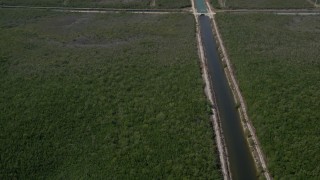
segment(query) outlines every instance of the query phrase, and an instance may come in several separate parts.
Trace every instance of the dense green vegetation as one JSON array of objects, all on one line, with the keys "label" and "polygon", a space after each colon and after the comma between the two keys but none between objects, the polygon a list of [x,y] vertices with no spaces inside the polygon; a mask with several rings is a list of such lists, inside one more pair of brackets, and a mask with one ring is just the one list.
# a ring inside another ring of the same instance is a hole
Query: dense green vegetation
[{"label": "dense green vegetation", "polygon": [[0,153],[0,179],[106,179],[127,179],[131,178],[142,179],[192,178],[211,179],[221,178],[216,159],[212,128],[209,119],[210,109],[203,92],[195,38],[195,24],[193,16],[176,14],[166,15],[116,14],[66,14],[47,11],[7,10],[1,9],[0,14]]},{"label": "dense green vegetation", "polygon": [[188,7],[192,6],[190,0],[174,0],[176,1],[168,0],[156,0],[155,3],[155,7],[151,6],[151,4],[152,0],[129,0],[131,1],[125,0],[0,0],[0,5],[17,5],[40,6],[47,6],[70,7],[98,7],[121,8],[181,8]]},{"label": "dense green vegetation", "polygon": [[[223,0],[221,1],[226,3],[225,4],[226,8],[263,8],[261,9],[266,8],[310,8],[314,6],[306,0]],[[217,6],[219,0],[211,0],[211,1],[215,8],[220,6]]]},{"label": "dense green vegetation", "polygon": [[280,16],[268,14],[218,14],[217,17],[224,41],[236,71],[236,75],[248,106],[249,115],[256,129],[257,134],[267,158],[269,168],[275,179],[316,179],[320,177],[320,128],[320,60],[320,16]]}]

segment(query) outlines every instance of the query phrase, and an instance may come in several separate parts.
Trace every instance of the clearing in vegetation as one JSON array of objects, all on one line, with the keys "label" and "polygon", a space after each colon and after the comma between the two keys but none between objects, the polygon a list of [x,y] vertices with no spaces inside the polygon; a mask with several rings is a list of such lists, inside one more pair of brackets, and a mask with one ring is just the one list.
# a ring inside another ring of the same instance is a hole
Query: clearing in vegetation
[{"label": "clearing in vegetation", "polygon": [[320,90],[320,22],[320,16],[280,16],[269,14],[258,14],[218,14],[217,18],[225,44],[228,50],[230,59],[233,63],[239,84],[248,106],[248,111],[268,162],[269,168],[274,179],[311,179],[320,177],[320,138],[319,134],[320,130]]},{"label": "clearing in vegetation", "polygon": [[274,9],[281,8],[294,8],[292,9],[299,8],[311,8],[315,6],[306,0],[211,0],[211,1],[215,8],[219,8],[220,6],[218,2],[221,1],[225,6],[225,8],[235,9],[238,8],[252,8],[265,9],[276,8]]},{"label": "clearing in vegetation", "polygon": [[[19,5],[32,6],[46,6],[69,7],[86,7],[107,8],[180,8],[191,7],[191,3],[190,0],[155,0],[155,4],[152,0],[0,0],[0,5],[15,5],[15,6]],[[152,4],[154,3],[155,5]]]},{"label": "clearing in vegetation", "polygon": [[61,13],[38,10],[8,10],[0,9],[0,150],[1,154],[0,169],[0,179],[35,179],[40,178],[61,179],[99,179],[107,177],[118,179],[126,179],[134,177],[138,179],[153,178],[192,178],[215,179],[222,178],[218,169],[219,163],[216,156],[212,130],[209,118],[210,108],[203,92],[203,83],[199,68],[195,32],[194,17],[190,15],[173,14],[167,15],[117,14],[83,14]]}]

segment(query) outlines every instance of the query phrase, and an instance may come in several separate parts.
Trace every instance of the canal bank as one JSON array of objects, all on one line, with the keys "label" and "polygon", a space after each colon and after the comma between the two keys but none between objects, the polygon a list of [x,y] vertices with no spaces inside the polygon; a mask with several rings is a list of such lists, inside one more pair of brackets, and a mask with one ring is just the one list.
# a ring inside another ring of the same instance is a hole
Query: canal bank
[{"label": "canal bank", "polygon": [[[220,156],[221,166],[225,179],[231,178],[234,179],[258,179],[256,167],[259,167],[259,173],[263,172],[266,178],[270,179],[269,174],[265,170],[266,168],[263,157],[258,156],[262,154],[256,143],[254,145],[250,144],[250,149],[247,140],[247,136],[244,136],[243,129],[249,130],[251,136],[252,132],[252,124],[248,125],[247,117],[243,117],[246,111],[243,114],[243,108],[245,108],[241,94],[239,95],[235,92],[233,82],[234,78],[232,72],[228,72],[230,64],[226,64],[225,60],[222,62],[219,55],[218,47],[215,40],[214,32],[218,31],[216,25],[213,14],[210,8],[208,13],[207,5],[204,0],[195,0],[194,7],[195,7],[194,12],[201,36],[198,40],[203,51],[203,55],[201,54],[205,60],[205,69],[207,69],[208,76],[205,80],[209,79],[209,83],[205,82],[207,86],[211,86],[211,97],[214,97],[213,103],[215,105],[213,117],[219,118],[218,120],[213,122]],[[221,47],[220,35],[219,32],[217,40]],[[258,142],[255,136],[254,134],[253,142]],[[224,147],[219,149],[219,142]],[[239,113],[240,112],[243,121],[240,120]],[[216,129],[217,125],[219,127],[218,132]],[[261,169],[259,164],[263,164]],[[253,159],[252,155],[254,155],[255,162]],[[207,95],[210,101],[210,96]],[[236,98],[237,103],[234,102]],[[228,161],[225,163],[222,161]],[[227,170],[227,176],[225,174]],[[237,87],[236,82],[235,85]]]},{"label": "canal bank", "polygon": [[223,66],[220,61],[216,43],[215,42],[211,26],[210,18],[206,16],[202,15],[198,17],[199,19],[201,38],[203,45],[205,57],[207,61],[207,66],[212,86],[215,99],[218,116],[220,119],[222,126],[223,134],[225,142],[227,148],[228,158],[230,166],[231,175],[232,179],[244,179],[251,180],[256,179],[256,172],[254,162],[247,144],[241,125],[239,116],[235,102],[226,77],[224,73]]},{"label": "canal bank", "polygon": [[207,68],[203,45],[202,42],[200,32],[200,28],[197,14],[195,8],[194,2],[195,1],[191,0],[193,9],[193,14],[195,15],[196,29],[197,44],[199,57],[200,57],[200,65],[201,69],[202,77],[204,81],[204,91],[211,105],[211,109],[212,113],[210,117],[210,121],[211,121],[215,136],[215,140],[218,153],[219,156],[221,172],[223,176],[223,179],[227,180],[231,179],[228,159],[227,152],[224,139],[220,121],[215,107],[214,96],[212,88],[210,81],[210,77]]}]

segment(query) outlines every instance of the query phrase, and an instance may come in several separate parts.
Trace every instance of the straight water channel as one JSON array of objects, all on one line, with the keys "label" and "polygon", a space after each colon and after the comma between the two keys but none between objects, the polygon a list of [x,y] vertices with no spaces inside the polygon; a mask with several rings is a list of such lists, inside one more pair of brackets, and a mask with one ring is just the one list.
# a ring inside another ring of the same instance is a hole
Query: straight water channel
[{"label": "straight water channel", "polygon": [[[217,47],[216,43],[214,39],[210,17],[202,15],[199,18],[200,30],[205,56],[207,60],[207,64],[209,75],[210,75],[214,92],[214,96],[216,101],[221,122],[224,136],[229,157],[230,168],[232,176],[232,179],[238,180],[250,180],[257,179],[255,165],[246,140],[244,136],[238,112],[236,108],[233,96],[224,72],[224,70],[218,55]],[[206,7],[202,7],[201,3],[196,3],[198,13],[207,12]],[[196,2],[201,1],[205,1],[203,0],[196,0]],[[198,8],[206,8],[204,9],[198,10]]]}]

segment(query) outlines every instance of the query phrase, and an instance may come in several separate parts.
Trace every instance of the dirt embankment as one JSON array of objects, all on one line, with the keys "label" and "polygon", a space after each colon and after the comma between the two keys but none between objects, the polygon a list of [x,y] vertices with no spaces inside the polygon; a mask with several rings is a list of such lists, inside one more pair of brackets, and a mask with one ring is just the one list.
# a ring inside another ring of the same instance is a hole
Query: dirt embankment
[{"label": "dirt embankment", "polygon": [[231,179],[230,167],[228,159],[227,151],[224,140],[223,135],[220,119],[218,116],[218,112],[217,111],[214,107],[215,104],[214,99],[212,92],[213,92],[211,83],[210,82],[210,77],[208,73],[204,51],[202,44],[200,32],[198,21],[198,19],[193,0],[191,0],[193,13],[195,17],[196,23],[196,32],[198,51],[200,59],[202,77],[205,83],[205,85],[204,90],[206,95],[212,106],[212,114],[210,118],[212,122],[213,129],[215,133],[215,139],[217,146],[221,166],[222,174],[224,179],[227,180]]},{"label": "dirt embankment", "polygon": [[221,52],[221,56],[220,54],[222,61],[228,66],[225,68],[225,72],[227,76],[228,81],[233,93],[235,100],[239,103],[240,107],[238,108],[241,119],[241,123],[245,133],[246,131],[249,135],[246,137],[256,164],[257,170],[264,175],[267,180],[271,180],[272,178],[268,170],[264,156],[261,149],[260,144],[257,137],[255,133],[255,130],[247,114],[247,108],[243,97],[239,88],[238,82],[237,82],[227,53],[218,28],[217,23],[214,16],[214,12],[211,8],[210,4],[207,4],[210,12],[209,15],[212,20],[213,29],[215,32],[217,42],[219,47],[219,51]]}]

